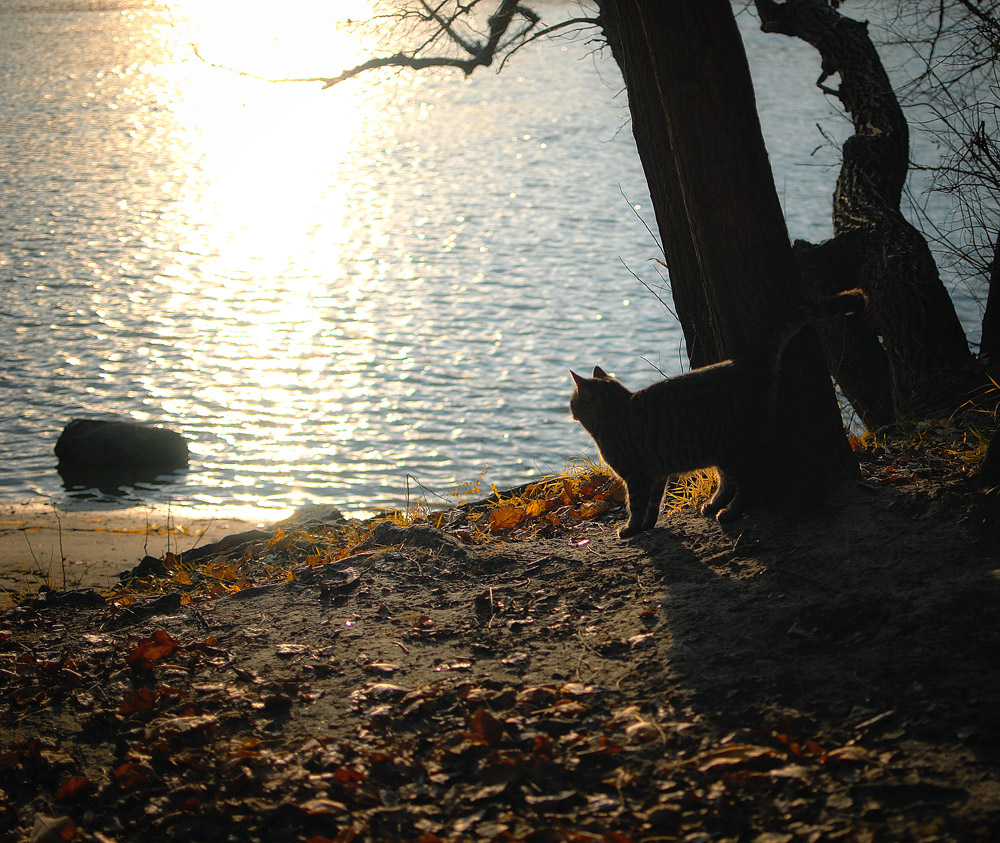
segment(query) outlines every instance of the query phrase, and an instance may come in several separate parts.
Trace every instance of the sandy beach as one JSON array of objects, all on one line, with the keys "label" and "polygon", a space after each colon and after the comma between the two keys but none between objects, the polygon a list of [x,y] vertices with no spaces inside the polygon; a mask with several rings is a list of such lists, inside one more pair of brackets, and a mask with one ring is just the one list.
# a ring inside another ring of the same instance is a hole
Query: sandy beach
[{"label": "sandy beach", "polygon": [[50,504],[0,504],[0,595],[33,592],[43,585],[59,588],[87,587],[106,588],[117,583],[119,573],[133,567],[146,555],[161,557],[168,551],[183,552],[232,534],[267,526],[280,518],[280,513],[231,512],[215,513],[207,510],[154,508],[146,506],[118,509],[86,510],[61,510]]}]

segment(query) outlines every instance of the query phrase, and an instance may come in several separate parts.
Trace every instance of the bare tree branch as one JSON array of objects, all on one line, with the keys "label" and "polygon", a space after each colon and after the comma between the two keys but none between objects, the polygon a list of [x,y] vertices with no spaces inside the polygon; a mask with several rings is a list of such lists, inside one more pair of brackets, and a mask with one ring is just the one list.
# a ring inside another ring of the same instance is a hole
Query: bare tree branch
[{"label": "bare tree branch", "polygon": [[975,17],[980,21],[982,34],[990,40],[995,48],[1000,42],[1000,22],[993,16],[992,12],[987,12],[982,10],[969,0],[957,0],[964,7]]},{"label": "bare tree branch", "polygon": [[403,53],[397,53],[392,55],[370,59],[354,67],[344,71],[336,77],[276,81],[322,81],[324,90],[346,80],[370,70],[389,67],[416,69],[423,69],[431,67],[454,67],[460,69],[467,75],[471,73],[483,63],[476,57],[465,59],[442,57],[417,57]]},{"label": "bare tree branch", "polygon": [[465,40],[461,34],[452,25],[462,13],[461,8],[449,19],[445,19],[438,11],[445,6],[443,1],[435,10],[424,0],[420,0],[422,6],[427,12],[428,16],[438,24],[441,30],[465,51],[471,55],[477,54],[482,48],[482,44]]},{"label": "bare tree branch", "polygon": [[213,62],[201,54],[198,43],[190,43],[195,56],[210,66],[236,73],[241,76],[271,82],[319,82],[326,89],[369,71],[387,68],[422,70],[436,67],[457,69],[467,76],[480,67],[490,66],[499,55],[505,60],[526,44],[572,26],[599,26],[599,17],[574,17],[542,28],[542,16],[518,0],[496,0],[492,13],[486,16],[476,14],[488,0],[389,0],[390,11],[363,22],[347,22],[354,28],[378,32],[382,42],[412,43],[406,47],[387,54],[370,58],[333,76],[289,77],[266,77]]},{"label": "bare tree branch", "polygon": [[[458,2],[450,12],[444,12],[448,0],[443,0],[435,6],[425,0],[418,0],[420,9],[419,16],[424,24],[433,24],[433,30],[423,43],[412,49],[399,51],[389,55],[372,58],[333,77],[314,81],[322,81],[325,89],[370,70],[388,67],[419,69],[434,67],[449,67],[459,69],[467,76],[477,68],[491,65],[498,54],[510,54],[539,35],[553,32],[579,21],[594,22],[589,19],[576,19],[551,26],[539,33],[531,34],[541,22],[541,16],[518,0],[500,0],[494,11],[487,17],[487,30],[482,40],[474,40],[460,30],[459,21],[471,28],[470,20],[473,9],[481,2],[476,0],[463,4]],[[424,53],[443,37],[448,41],[444,54],[432,55]],[[452,55],[447,52],[447,45],[457,49],[460,55]],[[409,14],[404,10],[399,13],[400,19],[405,19]]]},{"label": "bare tree branch", "polygon": [[[266,77],[213,62],[202,55],[197,43],[190,44],[196,57],[210,66],[232,72],[244,77],[275,83],[301,82],[320,83],[326,89],[372,70],[391,68],[419,70],[431,68],[456,68],[468,76],[480,67],[490,66],[498,56],[502,56],[501,67],[515,53],[527,44],[571,27],[600,27],[600,17],[574,17],[540,28],[542,17],[519,0],[494,0],[496,5],[492,13],[485,17],[486,29],[478,30],[475,13],[489,0],[388,0],[389,11],[362,22],[347,22],[353,26],[380,32],[383,41],[413,41],[415,33],[421,36],[414,45],[385,55],[372,57],[333,76],[289,77]],[[590,1],[599,10],[599,0]]]},{"label": "bare tree branch", "polygon": [[503,45],[506,53],[501,62],[501,71],[508,60],[518,51],[529,44],[541,38],[546,37],[556,32],[573,26],[588,27],[600,27],[600,18],[592,18],[582,17],[569,19],[537,31],[525,38],[519,43],[507,49],[507,45]]},{"label": "bare tree branch", "polygon": [[893,45],[910,47],[921,68],[901,89],[905,107],[911,112],[911,119],[934,143],[935,160],[914,163],[912,167],[931,174],[934,191],[952,196],[955,203],[946,219],[926,217],[923,229],[934,240],[955,279],[963,283],[972,297],[981,300],[992,287],[995,239],[1000,221],[1000,146],[997,139],[1000,131],[1000,113],[996,105],[996,92],[1000,83],[1000,4],[995,0],[939,0],[898,2],[896,14],[889,27]]}]

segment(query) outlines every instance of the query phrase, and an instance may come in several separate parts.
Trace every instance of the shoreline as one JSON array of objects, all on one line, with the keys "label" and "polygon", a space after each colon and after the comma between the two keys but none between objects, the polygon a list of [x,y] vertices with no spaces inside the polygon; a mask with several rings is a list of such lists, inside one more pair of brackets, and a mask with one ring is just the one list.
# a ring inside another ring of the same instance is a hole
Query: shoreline
[{"label": "shoreline", "polygon": [[247,530],[268,528],[290,513],[274,510],[186,508],[140,505],[123,508],[62,509],[49,503],[0,503],[0,601],[5,593],[14,595],[36,591],[44,585],[60,589],[87,587],[105,589],[117,584],[119,573],[135,567],[146,554],[159,558],[168,552],[183,552]]}]

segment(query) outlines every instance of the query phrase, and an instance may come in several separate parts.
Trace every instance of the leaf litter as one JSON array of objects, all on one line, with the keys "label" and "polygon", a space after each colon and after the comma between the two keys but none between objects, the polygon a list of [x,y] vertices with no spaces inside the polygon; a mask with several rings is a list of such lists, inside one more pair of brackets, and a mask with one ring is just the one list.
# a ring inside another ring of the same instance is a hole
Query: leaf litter
[{"label": "leaf litter", "polygon": [[993,549],[997,496],[967,489],[959,468],[944,478],[917,472],[906,484],[881,484],[885,464],[910,465],[883,442],[855,446],[887,449],[862,485],[813,518],[794,525],[756,516],[725,529],[682,508],[668,516],[659,530],[624,544],[612,529],[623,516],[620,490],[607,475],[577,473],[442,511],[389,515],[368,522],[282,530],[195,560],[169,555],[110,594],[42,592],[0,616],[0,834],[13,840],[231,839],[273,841],[541,841],[990,839],[1000,833],[1000,803],[996,601],[1000,594]]}]

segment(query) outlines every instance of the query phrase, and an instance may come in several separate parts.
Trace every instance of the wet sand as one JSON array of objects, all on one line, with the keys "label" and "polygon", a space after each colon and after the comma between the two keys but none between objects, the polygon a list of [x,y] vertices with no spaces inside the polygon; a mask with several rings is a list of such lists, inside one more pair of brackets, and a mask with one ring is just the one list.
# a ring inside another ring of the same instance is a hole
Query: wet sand
[{"label": "wet sand", "polygon": [[108,588],[117,583],[119,573],[134,567],[146,554],[160,558],[168,551],[181,552],[216,541],[228,535],[267,526],[280,518],[280,513],[218,512],[142,507],[96,510],[61,510],[45,504],[4,505],[0,507],[0,603],[6,594],[34,593],[42,584],[59,589],[81,587]]}]

